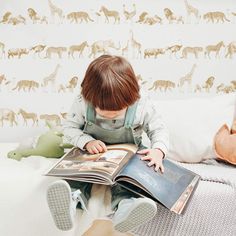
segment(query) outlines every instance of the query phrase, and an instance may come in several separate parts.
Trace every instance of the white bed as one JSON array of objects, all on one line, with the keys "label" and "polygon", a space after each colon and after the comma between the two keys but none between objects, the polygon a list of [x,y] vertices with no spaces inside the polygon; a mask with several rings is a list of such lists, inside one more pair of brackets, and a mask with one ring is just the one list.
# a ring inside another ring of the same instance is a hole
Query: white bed
[{"label": "white bed", "polygon": [[[66,232],[59,231],[55,226],[48,210],[45,195],[47,187],[56,178],[43,176],[43,174],[52,164],[55,160],[35,156],[23,159],[20,162],[6,158],[7,152],[17,146],[15,143],[1,143],[0,154],[0,187],[1,191],[0,198],[0,235],[7,236],[41,236],[80,235],[87,229],[94,218],[104,217],[106,213],[109,213],[110,207],[109,201],[110,195],[109,190],[102,186],[96,186],[93,190],[93,196],[90,200],[89,205],[90,215],[82,214],[81,210],[77,210],[76,221],[76,225],[73,230]],[[200,174],[202,178],[194,195],[184,215],[180,216],[170,212],[162,206],[158,204],[158,212],[155,218],[149,223],[133,231],[134,235],[146,236],[167,235],[176,235],[227,236],[236,235],[236,172],[234,166],[228,166],[214,162],[213,164],[184,164],[184,166]]]}]

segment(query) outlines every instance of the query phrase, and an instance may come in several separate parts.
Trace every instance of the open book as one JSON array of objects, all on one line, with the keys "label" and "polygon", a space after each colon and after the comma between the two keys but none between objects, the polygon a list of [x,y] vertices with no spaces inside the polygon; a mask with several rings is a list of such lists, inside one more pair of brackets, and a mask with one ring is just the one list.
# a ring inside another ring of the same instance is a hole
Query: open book
[{"label": "open book", "polygon": [[137,147],[132,144],[119,144],[115,145],[107,145],[107,152],[96,154],[90,154],[75,147],[65,154],[46,174],[49,176],[57,176],[65,179],[109,185],[119,184],[139,195],[148,197],[160,203],[172,211],[178,214],[181,214],[185,208],[200,178],[198,175],[166,159],[163,160],[165,170],[163,174],[160,171],[156,172],[153,167],[147,166],[148,162],[140,160],[140,155],[136,153]]}]

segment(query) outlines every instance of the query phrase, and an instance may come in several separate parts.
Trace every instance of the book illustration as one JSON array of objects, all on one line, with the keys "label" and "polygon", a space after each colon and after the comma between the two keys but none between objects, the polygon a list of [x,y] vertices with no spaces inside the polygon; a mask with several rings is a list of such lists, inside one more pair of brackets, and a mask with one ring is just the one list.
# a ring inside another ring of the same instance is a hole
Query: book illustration
[{"label": "book illustration", "polygon": [[69,152],[65,156],[53,169],[54,175],[55,173],[62,174],[75,175],[85,173],[92,172],[99,172],[100,175],[107,175],[111,178],[116,173],[117,173],[125,161],[125,157],[130,154],[132,149],[128,150],[117,149],[116,146],[110,146],[106,152],[102,153],[94,154],[90,154],[77,148],[74,148]]},{"label": "book illustration", "polygon": [[167,159],[162,160],[165,170],[163,174],[159,171],[155,171],[153,167],[148,167],[148,161],[141,160],[141,155],[137,154],[137,147],[133,144],[117,144],[115,145],[107,145],[107,151],[103,153],[91,154],[76,147],[72,148],[45,174],[49,176],[59,176],[65,179],[69,179],[73,180],[99,184],[110,185],[118,184],[129,190],[141,196],[148,197],[161,204],[170,210],[178,214],[183,213],[201,177],[189,170],[182,167]]},{"label": "book illustration", "polygon": [[111,175],[113,174],[117,167],[117,165],[110,163],[99,161],[88,161],[84,162],[74,161],[69,161],[65,160],[63,161],[54,168],[59,169],[66,169],[68,170],[73,169],[81,172],[85,171],[101,171]]},{"label": "book illustration", "polygon": [[196,187],[200,177],[194,173],[184,168],[179,166],[167,159],[164,159],[163,163],[165,168],[163,175],[160,171],[156,172],[153,167],[150,168],[147,161],[140,160],[139,155],[136,154],[115,178],[115,181],[131,191],[138,193],[140,195],[148,197],[154,200],[159,202],[166,207],[177,214],[181,214],[184,210],[189,199]]}]

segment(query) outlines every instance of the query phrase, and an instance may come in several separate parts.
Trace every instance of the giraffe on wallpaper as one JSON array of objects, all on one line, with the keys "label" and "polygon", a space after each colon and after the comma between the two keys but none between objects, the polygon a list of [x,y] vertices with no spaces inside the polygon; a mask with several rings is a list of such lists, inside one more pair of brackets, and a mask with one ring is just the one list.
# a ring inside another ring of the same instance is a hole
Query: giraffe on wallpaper
[{"label": "giraffe on wallpaper", "polygon": [[48,77],[43,78],[43,81],[42,86],[45,87],[49,85],[50,82],[53,87],[55,86],[56,77],[58,73],[58,71],[61,66],[58,64],[57,65],[53,72],[47,76]]},{"label": "giraffe on wallpaper", "polygon": [[7,80],[4,74],[0,75],[0,90],[1,92],[1,87],[4,82],[5,82],[6,84]]},{"label": "giraffe on wallpaper", "polygon": [[127,43],[125,47],[123,48],[122,49],[122,56],[127,56],[128,54],[129,44],[129,40],[127,40]]},{"label": "giraffe on wallpaper", "polygon": [[64,17],[62,9],[58,7],[51,2],[51,0],[48,0],[48,2],[50,10],[51,15],[55,21],[55,16],[57,15],[59,17],[60,21],[61,24]]},{"label": "giraffe on wallpaper", "polygon": [[178,87],[181,89],[182,87],[183,89],[184,84],[187,83],[190,90],[191,88],[193,74],[195,70],[196,66],[196,64],[194,64],[191,69],[189,73],[188,73],[184,76],[179,79]]},{"label": "giraffe on wallpaper", "polygon": [[195,19],[200,19],[199,10],[196,8],[190,5],[187,1],[188,0],[184,0],[185,6],[187,12],[187,16],[190,17],[192,16],[190,15],[193,15],[197,18]]},{"label": "giraffe on wallpaper", "polygon": [[132,21],[133,18],[136,14],[136,6],[137,5],[133,4],[133,11],[129,12],[125,9],[125,4],[123,4],[123,13],[125,17],[126,20],[128,20]]},{"label": "giraffe on wallpaper", "polygon": [[133,35],[133,31],[130,31],[131,35],[131,45],[133,49],[133,58],[135,58],[135,52],[137,52],[137,57],[139,57],[140,55],[140,58],[142,53],[141,50],[141,44],[135,40]]},{"label": "giraffe on wallpaper", "polygon": [[1,54],[1,58],[4,57],[5,57],[5,44],[1,42],[0,43],[0,48]]}]

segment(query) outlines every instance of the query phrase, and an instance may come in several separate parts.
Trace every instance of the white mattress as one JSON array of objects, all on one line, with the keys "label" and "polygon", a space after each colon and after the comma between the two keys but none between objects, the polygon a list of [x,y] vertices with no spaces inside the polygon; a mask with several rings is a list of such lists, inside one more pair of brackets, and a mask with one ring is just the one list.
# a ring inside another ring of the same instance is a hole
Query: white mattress
[{"label": "white mattress", "polygon": [[[94,218],[99,218],[110,212],[110,203],[109,205],[110,193],[108,188],[101,186],[94,186],[93,191],[93,195],[89,203],[90,216],[79,210],[77,211],[75,228],[71,231],[65,232],[60,231],[55,227],[47,207],[46,198],[46,190],[48,185],[57,178],[43,176],[43,174],[52,164],[55,160],[35,156],[23,159],[20,162],[6,158],[6,153],[18,145],[12,143],[0,144],[0,235],[7,236],[47,236],[74,235],[79,236],[86,230]],[[160,205],[158,205],[158,212],[155,218],[149,223],[139,228],[134,231],[135,235],[148,236],[165,235],[205,235],[209,236],[236,235],[236,172],[234,167],[227,167],[198,164],[193,165],[187,165],[187,167],[202,175],[204,180],[199,185],[187,210],[183,216],[178,216],[170,212]]]}]

